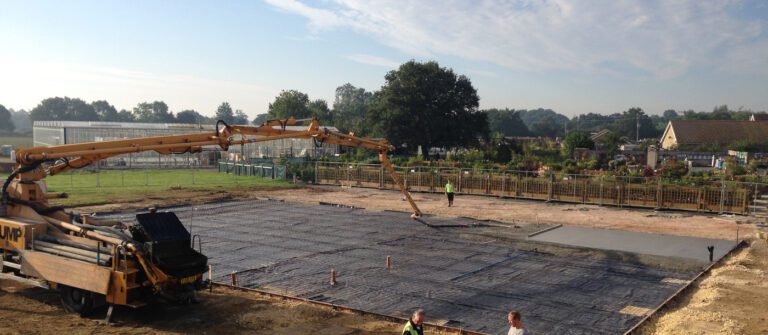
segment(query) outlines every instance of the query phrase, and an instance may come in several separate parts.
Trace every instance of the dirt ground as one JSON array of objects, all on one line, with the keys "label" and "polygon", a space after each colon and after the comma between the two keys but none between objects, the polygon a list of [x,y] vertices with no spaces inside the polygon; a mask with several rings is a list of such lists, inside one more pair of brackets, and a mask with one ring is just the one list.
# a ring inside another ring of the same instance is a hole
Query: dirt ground
[{"label": "dirt ground", "polygon": [[[159,321],[150,311],[148,316],[142,313],[124,327],[107,328],[62,312],[55,303],[35,296],[28,305],[20,302],[31,300],[23,295],[0,293],[0,327],[26,330],[38,324],[76,331],[83,325],[87,325],[83,333],[100,332],[132,333],[181,332],[221,332],[211,323],[224,324],[228,332],[242,332],[261,333],[260,327],[273,327],[269,334],[295,333],[374,334],[395,332],[400,326],[345,314],[301,314],[301,320],[283,321],[278,316],[284,311],[309,310],[313,307],[268,302],[236,293],[218,291],[208,297],[207,307],[197,307],[192,316],[176,320],[172,314]],[[443,216],[461,216],[517,223],[547,223],[711,238],[732,239],[750,237],[758,230],[750,217],[678,212],[661,212],[645,209],[627,209],[591,205],[567,204],[473,196],[458,196],[454,207],[448,208],[442,194],[414,193],[414,198],[424,213]],[[768,306],[768,248],[765,241],[753,239],[751,245],[739,251],[723,264],[715,267],[686,293],[676,298],[640,330],[644,334],[768,334],[768,315],[761,306]],[[221,191],[187,190],[135,200],[128,203],[78,208],[83,212],[101,212],[250,198],[268,198],[307,203],[327,202],[379,210],[411,211],[408,205],[398,192],[369,189],[314,186],[300,189],[280,190],[253,190]],[[305,329],[281,327],[286,324],[290,326],[302,324],[312,328]],[[145,323],[142,317],[149,317],[149,323]]]},{"label": "dirt ground", "polygon": [[[78,315],[64,311],[56,292],[30,287],[11,281],[0,280],[0,328],[3,334],[11,335],[20,334],[225,334],[338,334],[360,335],[395,334],[402,329],[400,324],[340,311],[335,311],[330,308],[265,297],[253,293],[217,288],[211,293],[201,293],[202,303],[181,306],[165,304],[152,305],[136,310],[118,307],[113,314],[116,325],[106,325],[100,322],[105,312],[95,313],[93,317],[82,318]],[[432,329],[429,334],[443,334]]]},{"label": "dirt ground", "polygon": [[[656,211],[649,209],[632,209],[604,206],[557,203],[550,203],[539,201],[464,195],[457,196],[453,207],[448,207],[443,194],[413,193],[413,197],[424,214],[444,216],[461,216],[517,223],[548,223],[622,230],[736,240],[737,231],[741,238],[754,234],[754,226],[747,217],[740,216],[664,211]],[[226,200],[254,198],[271,198],[294,202],[309,203],[328,202],[378,210],[410,211],[408,204],[398,192],[358,188],[346,189],[330,186],[314,186],[296,189],[213,191],[207,190],[178,190],[170,194],[151,195],[125,203],[82,207],[77,210],[84,212],[105,212],[158,206],[158,207]]]},{"label": "dirt ground", "polygon": [[768,334],[768,312],[764,309],[768,304],[768,247],[766,241],[754,240],[751,245],[737,252],[724,263],[712,269],[710,273],[695,283],[692,291],[661,310],[658,315],[651,318],[649,323],[637,333],[642,334]]}]

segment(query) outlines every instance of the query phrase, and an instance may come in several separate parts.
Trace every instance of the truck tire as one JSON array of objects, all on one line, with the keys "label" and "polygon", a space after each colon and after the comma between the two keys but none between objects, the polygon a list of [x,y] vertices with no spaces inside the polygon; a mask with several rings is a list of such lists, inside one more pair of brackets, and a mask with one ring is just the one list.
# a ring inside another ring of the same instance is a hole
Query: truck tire
[{"label": "truck tire", "polygon": [[92,292],[87,291],[64,285],[60,285],[60,291],[63,307],[69,312],[79,313],[82,317],[88,315],[93,309],[94,301],[94,297]]}]

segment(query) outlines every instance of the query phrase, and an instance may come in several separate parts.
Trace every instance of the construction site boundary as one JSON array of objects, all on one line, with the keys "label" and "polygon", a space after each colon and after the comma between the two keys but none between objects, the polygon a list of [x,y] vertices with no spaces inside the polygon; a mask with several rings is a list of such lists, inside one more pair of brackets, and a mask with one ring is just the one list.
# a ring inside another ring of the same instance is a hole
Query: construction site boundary
[{"label": "construction site boundary", "polygon": [[634,334],[649,321],[649,320],[670,303],[680,297],[680,295],[690,290],[693,284],[700,282],[704,276],[710,272],[712,268],[719,265],[732,256],[735,251],[739,250],[747,245],[746,241],[742,240],[732,248],[722,257],[716,261],[708,265],[708,266],[685,285],[650,312],[630,329],[623,334],[628,335]]},{"label": "construction site boundary", "polygon": [[[768,188],[764,184],[718,181],[694,185],[682,185],[664,182],[659,178],[643,178],[583,175],[567,175],[556,178],[554,174],[543,175],[528,171],[501,171],[435,167],[396,167],[395,171],[410,192],[444,193],[444,184],[450,181],[453,185],[456,193],[461,194],[600,205],[720,213],[748,215],[753,211],[755,199]],[[394,190],[398,189],[381,164],[369,164],[326,162],[315,162],[315,180],[317,184]]]}]

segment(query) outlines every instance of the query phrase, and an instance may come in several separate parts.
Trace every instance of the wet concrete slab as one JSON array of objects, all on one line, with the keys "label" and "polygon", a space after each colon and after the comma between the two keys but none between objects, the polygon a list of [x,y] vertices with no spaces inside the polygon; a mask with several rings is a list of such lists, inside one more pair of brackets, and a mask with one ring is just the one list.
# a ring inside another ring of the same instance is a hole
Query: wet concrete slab
[{"label": "wet concrete slab", "polygon": [[[425,308],[431,320],[451,326],[494,334],[507,334],[506,315],[512,309],[521,311],[528,329],[537,334],[617,334],[630,328],[643,317],[626,310],[653,309],[695,276],[697,271],[654,268],[617,259],[571,257],[519,247],[514,242],[492,239],[479,241],[465,238],[475,222],[471,219],[432,217],[427,218],[431,224],[466,228],[431,228],[410,219],[408,214],[264,200],[252,200],[172,209],[193,234],[201,236],[203,253],[208,256],[213,267],[215,281],[229,283],[231,272],[237,272],[239,286],[261,289],[393,316],[407,316],[414,308]],[[112,216],[130,224],[134,219],[132,213]],[[337,284],[330,285],[330,269],[336,270]],[[386,256],[391,256],[391,270],[385,269]]]},{"label": "wet concrete slab", "polygon": [[708,246],[714,246],[713,256],[715,261],[721,258],[736,245],[735,236],[733,240],[712,239],[648,233],[581,227],[562,226],[542,233],[529,238],[529,240],[552,243],[571,246],[628,252],[632,253],[670,257],[677,257],[709,262],[709,255]]}]

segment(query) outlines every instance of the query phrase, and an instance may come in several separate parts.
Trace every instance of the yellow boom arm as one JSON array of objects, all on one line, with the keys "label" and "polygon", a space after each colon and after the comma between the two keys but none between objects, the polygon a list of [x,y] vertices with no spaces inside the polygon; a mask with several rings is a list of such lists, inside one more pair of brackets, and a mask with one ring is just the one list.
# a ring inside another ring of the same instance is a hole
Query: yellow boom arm
[{"label": "yellow boom arm", "polygon": [[[215,145],[226,151],[230,146],[258,142],[262,142],[288,138],[311,139],[319,143],[326,143],[377,151],[381,162],[407,199],[413,211],[413,217],[421,217],[421,212],[404,186],[388,159],[388,153],[395,148],[385,140],[378,141],[349,134],[345,134],[320,127],[319,122],[316,118],[308,119],[309,125],[303,130],[288,130],[286,126],[298,124],[294,117],[284,120],[271,120],[259,126],[248,126],[228,125],[222,121],[217,122],[215,133],[196,133],[76,144],[20,149],[15,152],[17,165],[14,173],[16,180],[28,182],[39,181],[49,175],[54,175],[70,169],[77,169],[110,157],[131,153],[153,151],[164,154],[200,152],[204,146]],[[7,201],[7,192],[8,182],[3,189],[3,203]],[[53,162],[46,170],[42,166],[42,162]],[[47,207],[47,202],[39,201],[38,207]]]}]

